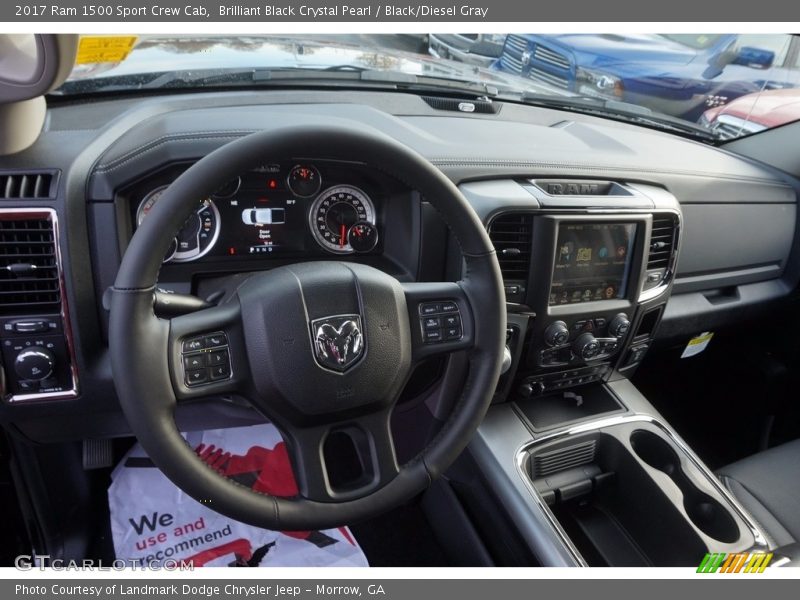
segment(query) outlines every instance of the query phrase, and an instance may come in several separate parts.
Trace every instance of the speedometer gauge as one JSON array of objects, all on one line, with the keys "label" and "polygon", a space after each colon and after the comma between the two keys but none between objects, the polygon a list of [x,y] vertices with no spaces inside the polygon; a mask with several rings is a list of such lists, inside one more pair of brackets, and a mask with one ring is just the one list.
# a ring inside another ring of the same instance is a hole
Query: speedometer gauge
[{"label": "speedometer gauge", "polygon": [[[220,215],[216,206],[211,199],[200,200],[177,233],[163,262],[188,262],[193,261],[207,254],[213,247],[219,237],[220,227]],[[137,225],[141,225],[144,220],[160,199],[168,186],[163,186],[152,191],[143,199],[137,210]]]},{"label": "speedometer gauge", "polygon": [[312,233],[317,242],[325,249],[333,253],[342,254],[351,254],[354,250],[349,242],[348,235],[351,227],[358,222],[366,222],[375,225],[375,211],[373,203],[367,195],[359,189],[352,186],[343,185],[330,188],[319,195],[312,205],[309,215],[309,222]]}]

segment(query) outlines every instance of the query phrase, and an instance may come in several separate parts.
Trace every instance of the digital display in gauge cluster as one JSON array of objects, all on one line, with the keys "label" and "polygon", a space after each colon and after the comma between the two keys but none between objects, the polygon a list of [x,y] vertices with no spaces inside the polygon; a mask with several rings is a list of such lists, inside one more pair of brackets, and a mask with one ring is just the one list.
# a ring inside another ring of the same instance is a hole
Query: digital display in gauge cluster
[{"label": "digital display in gauge cluster", "polygon": [[[309,253],[341,255],[372,252],[378,244],[378,232],[375,203],[364,189],[346,181],[346,177],[326,178],[314,164],[274,165],[260,167],[235,178],[208,198],[198,200],[198,204],[176,236],[166,257],[165,262],[189,262],[207,255],[215,257],[256,257],[294,255]],[[159,200],[167,186],[162,186],[149,192],[139,204],[135,220],[139,226]]]}]

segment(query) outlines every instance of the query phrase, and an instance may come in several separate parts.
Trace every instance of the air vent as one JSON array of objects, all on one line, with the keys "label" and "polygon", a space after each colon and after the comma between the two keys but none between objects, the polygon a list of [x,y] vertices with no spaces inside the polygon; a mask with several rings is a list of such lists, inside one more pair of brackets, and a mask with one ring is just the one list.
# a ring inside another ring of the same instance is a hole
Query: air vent
[{"label": "air vent", "polygon": [[0,173],[0,200],[15,199],[54,199],[57,179],[57,172],[50,172],[10,173]]},{"label": "air vent", "polygon": [[590,440],[554,450],[537,453],[533,458],[531,473],[534,479],[550,476],[565,470],[594,462],[596,446],[596,440]]},{"label": "air vent", "polygon": [[506,213],[495,218],[491,223],[489,234],[497,253],[504,280],[527,280],[530,263],[533,225],[533,215],[529,213]]},{"label": "air vent", "polygon": [[433,108],[439,110],[443,110],[467,113],[472,113],[495,114],[499,111],[499,106],[489,100],[469,99],[470,100],[433,96],[422,96],[423,100]]},{"label": "air vent", "polygon": [[61,296],[59,272],[56,255],[56,241],[53,221],[39,212],[27,214],[22,213],[0,213],[0,315],[19,315],[56,313],[60,311]]},{"label": "air vent", "polygon": [[647,270],[665,269],[668,267],[675,243],[676,218],[672,215],[655,215],[653,219],[649,253],[648,255]]}]

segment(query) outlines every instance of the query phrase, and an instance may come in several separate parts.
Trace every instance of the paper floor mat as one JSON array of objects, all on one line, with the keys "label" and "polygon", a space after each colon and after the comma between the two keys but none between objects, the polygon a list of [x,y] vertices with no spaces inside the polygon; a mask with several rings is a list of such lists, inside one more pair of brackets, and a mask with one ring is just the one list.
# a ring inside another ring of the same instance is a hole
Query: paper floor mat
[{"label": "paper floor mat", "polygon": [[[114,548],[118,559],[138,560],[148,564],[163,564],[167,561],[190,561],[196,566],[368,566],[366,558],[347,527],[322,531],[278,532],[253,527],[222,516],[182,492],[155,467],[137,443],[114,470],[108,492]],[[274,426],[268,424],[185,434],[188,442],[205,461],[230,478],[258,491],[281,496],[295,495],[297,488],[284,442]]]}]

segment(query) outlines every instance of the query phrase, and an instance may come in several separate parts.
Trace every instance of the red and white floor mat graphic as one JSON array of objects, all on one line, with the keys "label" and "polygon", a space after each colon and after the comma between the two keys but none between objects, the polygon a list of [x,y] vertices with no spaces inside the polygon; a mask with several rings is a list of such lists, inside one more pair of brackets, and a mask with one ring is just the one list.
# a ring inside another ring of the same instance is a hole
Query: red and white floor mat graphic
[{"label": "red and white floor mat graphic", "polygon": [[[368,566],[366,558],[347,527],[323,531],[277,532],[253,527],[222,516],[183,493],[159,471],[137,443],[112,472],[112,482],[108,491],[113,539],[117,558],[162,564],[166,561],[192,561],[195,566]],[[285,445],[278,431],[270,424],[256,426],[188,433],[184,436],[201,458],[223,474],[255,490],[278,496],[294,496],[298,491]]]}]

